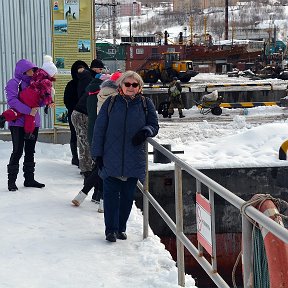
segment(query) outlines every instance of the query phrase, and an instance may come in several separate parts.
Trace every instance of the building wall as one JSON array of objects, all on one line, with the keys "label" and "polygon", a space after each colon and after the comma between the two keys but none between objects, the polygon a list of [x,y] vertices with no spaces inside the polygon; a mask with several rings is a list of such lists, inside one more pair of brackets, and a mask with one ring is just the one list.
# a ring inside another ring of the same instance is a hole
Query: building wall
[{"label": "building wall", "polygon": [[[193,9],[201,9],[215,7],[225,7],[225,0],[183,0],[181,1],[177,0],[173,0],[173,10],[176,12],[185,12],[190,11]],[[236,5],[237,1],[238,0],[229,0],[229,5]]]},{"label": "building wall", "polygon": [[[38,66],[42,66],[43,58],[43,54],[52,54],[51,33],[51,12],[50,10],[51,0],[8,0],[0,0],[0,40],[0,64],[2,68],[0,75],[0,112],[1,114],[6,107],[6,97],[4,91],[4,89],[8,80],[13,77],[14,69],[16,62],[22,58],[27,58]],[[42,122],[44,126],[47,121],[46,120]]]}]

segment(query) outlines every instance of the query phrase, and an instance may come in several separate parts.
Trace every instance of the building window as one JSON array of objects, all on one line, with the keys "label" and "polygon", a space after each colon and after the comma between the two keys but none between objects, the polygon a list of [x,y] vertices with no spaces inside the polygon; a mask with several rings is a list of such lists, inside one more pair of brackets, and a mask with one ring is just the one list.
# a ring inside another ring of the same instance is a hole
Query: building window
[{"label": "building window", "polygon": [[171,48],[167,48],[167,52],[175,52],[175,47],[169,47]]},{"label": "building window", "polygon": [[136,54],[144,54],[144,49],[142,48],[137,48],[136,50]]},{"label": "building window", "polygon": [[115,55],[116,53],[116,49],[108,49],[107,53],[111,55]]}]

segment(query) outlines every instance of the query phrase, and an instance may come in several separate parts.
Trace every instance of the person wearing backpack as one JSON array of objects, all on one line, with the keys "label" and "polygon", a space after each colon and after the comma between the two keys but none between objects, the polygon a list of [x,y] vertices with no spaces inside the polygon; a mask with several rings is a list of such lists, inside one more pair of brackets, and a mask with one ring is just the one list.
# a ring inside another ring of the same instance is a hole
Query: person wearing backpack
[{"label": "person wearing backpack", "polygon": [[174,107],[179,109],[178,110],[179,114],[179,118],[181,118],[185,117],[183,114],[182,110],[183,108],[183,104],[181,95],[182,89],[181,85],[178,81],[178,79],[177,77],[173,77],[173,79],[168,89],[169,101],[170,103],[168,111],[168,117],[171,118],[171,117],[174,113]]},{"label": "person wearing backpack", "polygon": [[151,99],[145,97],[141,94],[144,83],[140,75],[133,71],[125,71],[117,81],[118,87],[118,95],[110,97],[105,101],[100,110],[95,123],[91,150],[91,154],[99,169],[99,174],[103,181],[104,207],[105,233],[107,241],[114,242],[118,239],[123,240],[127,240],[126,229],[126,225],[132,208],[137,181],[144,182],[146,173],[146,160],[145,141],[147,137],[153,137],[157,135],[159,129],[158,120],[155,107]]}]

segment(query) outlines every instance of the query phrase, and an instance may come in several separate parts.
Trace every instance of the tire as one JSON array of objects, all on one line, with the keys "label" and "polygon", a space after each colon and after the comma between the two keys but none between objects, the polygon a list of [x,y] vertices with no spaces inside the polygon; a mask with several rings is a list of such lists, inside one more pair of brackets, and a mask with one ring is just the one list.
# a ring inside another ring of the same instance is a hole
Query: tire
[{"label": "tire", "polygon": [[179,80],[184,83],[188,83],[190,81],[191,77],[188,75],[179,75]]},{"label": "tire", "polygon": [[211,110],[211,113],[214,115],[218,116],[222,114],[222,110],[219,106],[215,106],[217,107],[213,107]]},{"label": "tire", "polygon": [[169,78],[168,74],[166,70],[163,70],[161,73],[160,80],[163,84],[168,83],[169,83]]},{"label": "tire", "polygon": [[173,70],[174,69],[169,69],[168,71],[167,69],[168,79],[169,81],[167,82],[172,82],[172,81],[174,77],[178,77],[178,75],[177,71]]},{"label": "tire", "polygon": [[145,82],[148,83],[156,83],[158,80],[157,72],[154,70],[150,70],[146,73]]}]

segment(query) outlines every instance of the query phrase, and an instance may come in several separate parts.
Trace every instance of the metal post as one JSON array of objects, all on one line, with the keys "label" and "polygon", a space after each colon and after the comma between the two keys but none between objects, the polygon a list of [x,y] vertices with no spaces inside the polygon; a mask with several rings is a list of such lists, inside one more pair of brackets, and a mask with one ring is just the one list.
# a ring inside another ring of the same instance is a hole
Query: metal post
[{"label": "metal post", "polygon": [[[176,235],[179,235],[183,233],[183,209],[182,188],[182,171],[180,167],[175,163],[175,203],[176,225]],[[184,250],[184,246],[182,242],[177,238],[177,256],[178,278],[178,285],[185,287],[185,269]]]},{"label": "metal post", "polygon": [[209,200],[211,207],[211,228],[212,246],[212,265],[214,274],[216,271],[217,273],[217,262],[216,245],[216,241],[215,222],[215,214],[214,195],[214,190],[213,192],[210,188],[209,190]]},{"label": "metal post", "polygon": [[[143,239],[147,238],[149,233],[148,231],[149,225],[149,201],[145,194],[143,194]],[[149,180],[148,161],[148,144],[147,140],[145,144],[146,156],[146,173],[145,180],[143,188],[144,192],[148,192],[149,190]]]},{"label": "metal post", "polygon": [[58,141],[57,136],[57,127],[54,127],[53,132],[53,136],[54,140],[53,138],[53,144],[57,144],[57,139]]},{"label": "metal post", "polygon": [[253,288],[252,277],[252,265],[251,256],[253,252],[252,245],[252,225],[249,220],[248,220],[244,214],[242,214],[242,263],[244,288]]},{"label": "metal post", "polygon": [[[200,242],[197,241],[198,253],[198,254],[201,258],[203,255],[203,247],[200,243]],[[201,193],[201,183],[197,178],[196,180],[196,193],[202,194]]]}]

